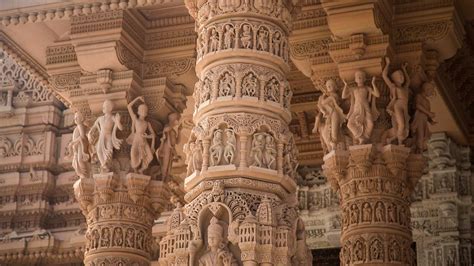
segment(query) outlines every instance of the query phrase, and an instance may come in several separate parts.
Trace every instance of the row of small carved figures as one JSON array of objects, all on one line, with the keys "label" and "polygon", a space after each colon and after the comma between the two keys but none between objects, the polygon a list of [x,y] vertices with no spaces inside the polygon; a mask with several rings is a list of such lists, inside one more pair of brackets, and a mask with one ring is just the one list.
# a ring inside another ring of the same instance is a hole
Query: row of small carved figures
[{"label": "row of small carved figures", "polygon": [[[385,242],[377,238],[367,241],[362,238],[357,240],[352,244],[348,240],[342,249],[340,254],[341,258],[341,265],[348,265],[352,262],[377,261],[386,261],[395,262],[404,261],[409,262],[414,255],[409,245],[403,249],[398,240],[394,239],[391,240],[387,250],[385,250],[384,243]],[[370,245],[367,245],[367,242],[370,242]],[[388,256],[386,256],[386,252],[388,252]]]},{"label": "row of small carved figures", "polygon": [[[409,226],[409,218],[410,216],[408,207],[404,208],[397,205],[393,203],[389,204],[387,208],[385,208],[385,204],[380,201],[378,203],[372,204],[368,202],[362,203],[359,205],[362,207],[358,207],[358,204],[353,204],[350,206],[346,206],[342,208],[342,214],[343,227],[347,227],[354,224],[365,223],[377,222],[386,223],[384,222],[393,223],[398,223],[403,226]],[[372,206],[372,205],[375,205],[374,212]],[[362,209],[362,212],[359,210]]]},{"label": "row of small carved figures", "polygon": [[[274,102],[282,104],[284,108],[288,108],[290,104],[292,96],[292,90],[287,86],[282,86],[278,80],[274,77],[270,79],[264,84],[263,91],[260,93],[260,86],[264,81],[260,80],[253,72],[248,72],[242,79],[240,84],[241,88],[241,96],[252,97],[258,98],[262,100]],[[194,96],[196,104],[196,110],[202,104],[216,97],[236,97],[237,91],[236,79],[232,73],[225,71],[218,80],[215,89],[209,78],[204,79],[201,86],[199,86],[195,89]],[[214,90],[218,90],[214,97],[212,97]],[[283,96],[283,103],[280,98]]]},{"label": "row of small carved figures", "polygon": [[123,228],[119,226],[104,227],[96,229],[89,229],[86,233],[86,251],[101,248],[122,247],[129,248],[133,248],[146,251],[150,250],[151,239],[143,230],[139,229],[135,229],[131,227],[127,228]]},{"label": "row of small carved figures", "polygon": [[203,29],[197,41],[198,58],[210,53],[228,49],[247,49],[268,52],[277,56],[282,57],[286,62],[288,59],[288,46],[287,41],[279,30],[271,30],[266,26],[253,26],[247,23],[245,23],[238,25],[233,25],[229,23],[218,26],[222,28],[213,27],[208,29]]}]

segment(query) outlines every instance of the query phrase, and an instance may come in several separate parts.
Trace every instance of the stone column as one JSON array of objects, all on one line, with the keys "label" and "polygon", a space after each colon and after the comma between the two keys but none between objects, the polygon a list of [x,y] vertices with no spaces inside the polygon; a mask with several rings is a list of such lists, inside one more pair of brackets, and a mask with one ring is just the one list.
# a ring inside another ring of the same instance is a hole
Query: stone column
[{"label": "stone column", "polygon": [[[185,4],[196,21],[196,30],[198,34],[196,72],[199,80],[200,92],[212,95],[209,104],[199,104],[193,118],[195,127],[190,137],[189,144],[209,140],[202,150],[188,151],[188,157],[201,158],[203,163],[185,181],[186,217],[168,220],[169,231],[161,243],[161,265],[216,265],[311,265],[311,255],[304,241],[304,231],[296,213],[296,184],[294,180],[294,170],[296,166],[294,141],[288,127],[291,117],[289,106],[291,95],[286,76],[289,71],[287,52],[293,1],[190,1]],[[189,254],[187,258],[179,257],[175,251],[178,247],[169,239],[183,239]]]},{"label": "stone column", "polygon": [[[98,13],[91,13],[71,17],[71,41],[67,45],[50,49],[64,51],[73,54],[61,58],[72,58],[67,64],[59,60],[49,60],[48,69],[54,89],[67,101],[74,112],[76,125],[70,146],[73,153],[72,165],[80,179],[74,184],[74,192],[87,222],[86,243],[84,258],[85,265],[151,265],[152,256],[152,226],[159,213],[165,209],[173,191],[171,186],[174,182],[170,169],[176,151],[174,147],[179,135],[179,115],[185,106],[185,90],[161,74],[144,76],[143,68],[153,66],[157,59],[145,57],[144,47],[137,43],[136,35],[145,36],[145,28],[136,22],[128,10],[117,9]],[[130,28],[123,25],[135,25]]]}]

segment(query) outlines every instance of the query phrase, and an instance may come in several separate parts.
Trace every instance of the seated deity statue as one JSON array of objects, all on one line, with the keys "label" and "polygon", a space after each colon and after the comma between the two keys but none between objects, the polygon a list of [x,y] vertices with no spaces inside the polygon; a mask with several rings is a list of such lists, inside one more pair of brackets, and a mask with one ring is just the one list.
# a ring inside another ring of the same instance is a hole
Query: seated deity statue
[{"label": "seated deity statue", "polygon": [[237,262],[233,255],[229,250],[226,243],[224,236],[224,228],[219,224],[219,220],[215,217],[213,217],[210,222],[207,232],[208,240],[208,249],[204,255],[199,259],[198,264],[200,266],[238,266]]}]

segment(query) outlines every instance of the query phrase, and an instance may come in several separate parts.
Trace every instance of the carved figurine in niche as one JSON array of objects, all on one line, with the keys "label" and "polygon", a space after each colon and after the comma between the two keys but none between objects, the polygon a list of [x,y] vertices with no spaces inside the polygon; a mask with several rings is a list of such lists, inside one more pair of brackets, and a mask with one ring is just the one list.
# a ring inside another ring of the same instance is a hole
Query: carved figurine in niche
[{"label": "carved figurine in niche", "polygon": [[351,216],[350,221],[351,219],[351,224],[354,224],[359,223],[359,209],[356,204],[352,205],[350,214]]},{"label": "carved figurine in niche", "polygon": [[247,24],[244,24],[242,28],[242,31],[240,39],[241,43],[243,48],[250,49],[252,49],[252,42],[253,36],[251,26]]},{"label": "carved figurine in niche", "polygon": [[367,203],[364,203],[362,211],[362,216],[363,222],[371,222],[372,218],[372,210],[370,204],[366,202]]},{"label": "carved figurine in niche", "polygon": [[210,38],[210,47],[209,51],[212,52],[214,52],[218,50],[219,44],[219,35],[216,29],[214,28],[211,29]]},{"label": "carved figurine in niche", "polygon": [[74,118],[75,124],[76,122],[76,127],[73,132],[71,142],[69,142],[67,149],[69,150],[69,154],[73,154],[72,161],[72,165],[77,175],[81,178],[85,178],[89,177],[90,171],[90,162],[91,156],[89,152],[89,142],[87,138],[86,131],[86,127],[84,123],[84,118],[80,112],[76,112]]},{"label": "carved figurine in niche", "polygon": [[235,91],[235,81],[233,77],[228,73],[230,72],[225,72],[219,82],[219,97],[232,96],[234,95]]},{"label": "carved figurine in niche", "polygon": [[92,232],[91,248],[96,249],[99,247],[100,235],[97,229],[94,229]]},{"label": "carved figurine in niche", "polygon": [[258,50],[267,51],[268,49],[268,39],[269,33],[265,28],[261,28],[258,30],[257,37],[257,48]]},{"label": "carved figurine in niche", "polygon": [[169,176],[171,170],[172,164],[173,159],[176,154],[175,146],[179,138],[180,128],[180,122],[179,124],[180,115],[177,113],[172,113],[168,115],[168,123],[163,130],[162,136],[160,140],[160,145],[156,152],[156,156],[160,164],[162,177],[165,178]]},{"label": "carved figurine in niche", "polygon": [[274,138],[269,134],[267,134],[265,139],[265,143],[264,158],[266,167],[270,169],[275,170],[276,168],[276,158],[277,152]]},{"label": "carved figurine in niche", "polygon": [[347,116],[348,121],[347,126],[352,133],[355,144],[364,144],[370,139],[374,125],[374,121],[378,119],[379,114],[376,105],[376,98],[380,97],[380,93],[375,83],[375,76],[372,80],[372,87],[367,86],[365,85],[366,77],[366,73],[360,70],[355,72],[355,77],[356,87],[350,88],[344,80],[345,85],[342,94],[342,98],[345,99],[350,98],[351,103],[349,112]]},{"label": "carved figurine in niche", "polygon": [[289,84],[286,80],[285,82],[284,96],[284,100],[283,104],[284,108],[290,108],[291,102],[293,96],[293,92],[289,85]]},{"label": "carved figurine in niche", "polygon": [[319,132],[325,153],[336,149],[337,144],[343,141],[343,138],[341,130],[342,125],[345,120],[345,116],[339,105],[340,99],[337,93],[337,87],[334,80],[331,79],[326,82],[326,89],[320,97],[319,97],[317,106],[319,111],[315,119],[315,124],[312,132],[314,133]]},{"label": "carved figurine in niche", "polygon": [[135,241],[134,237],[135,238],[134,230],[132,228],[128,228],[126,232],[125,239],[125,247],[135,248],[134,247]]},{"label": "carved figurine in niche", "polygon": [[290,140],[287,145],[284,146],[284,164],[283,169],[285,174],[291,177],[293,177],[297,171],[298,166],[299,164],[297,159],[298,151],[295,146],[293,139],[290,139]]},{"label": "carved figurine in niche", "polygon": [[237,262],[233,255],[227,247],[226,241],[224,237],[224,228],[219,224],[219,220],[215,217],[212,217],[209,225],[207,229],[207,247],[208,249],[206,253],[199,259],[198,264],[200,266],[238,266]]},{"label": "carved figurine in niche", "polygon": [[383,258],[383,246],[379,239],[377,239],[373,241],[370,248],[370,259],[373,260],[382,260]]},{"label": "carved figurine in niche", "polygon": [[435,92],[435,85],[431,82],[424,82],[421,87],[421,91],[416,95],[415,100],[415,104],[416,110],[412,121],[410,127],[413,135],[415,139],[415,152],[422,153],[426,148],[426,144],[431,135],[430,133],[428,124],[433,124],[437,123],[434,120],[435,114],[431,110],[429,98],[433,96]]},{"label": "carved figurine in niche", "polygon": [[200,140],[196,140],[194,148],[192,151],[192,159],[193,169],[196,171],[200,171],[202,166],[202,144]]},{"label": "carved figurine in niche", "polygon": [[123,244],[123,232],[121,228],[120,227],[116,227],[114,230],[113,242],[113,246],[120,246],[120,248]]},{"label": "carved figurine in niche", "polygon": [[390,244],[389,253],[389,260],[392,261],[400,261],[400,247],[398,243],[394,241],[393,241],[391,245]]},{"label": "carved figurine in niche", "polygon": [[254,162],[253,162],[252,166],[261,167],[263,167],[263,155],[265,144],[265,133],[257,133],[253,136],[251,152],[251,157],[252,157]]},{"label": "carved figurine in niche", "polygon": [[257,77],[252,73],[248,73],[244,78],[242,82],[242,94],[245,96],[256,97],[257,95],[258,89],[259,89]]},{"label": "carved figurine in niche", "polygon": [[353,251],[354,255],[354,260],[357,261],[363,261],[365,256],[364,253],[365,253],[365,249],[363,243],[359,240],[355,243]]},{"label": "carved figurine in niche", "polygon": [[210,148],[210,166],[215,166],[219,165],[222,161],[222,159],[224,151],[224,146],[223,133],[221,129],[218,129],[214,132],[212,142]]},{"label": "carved figurine in niche", "polygon": [[268,101],[279,102],[280,89],[280,85],[278,81],[274,78],[273,78],[266,84],[265,93],[265,99]]},{"label": "carved figurine in niche", "polygon": [[[130,163],[135,173],[143,173],[143,171],[147,169],[150,163],[153,159],[153,151],[155,147],[155,133],[150,123],[146,119],[148,112],[148,108],[144,101],[144,97],[140,96],[131,101],[127,106],[132,122],[131,133],[127,139],[127,143],[131,145],[130,155],[131,159]],[[143,103],[138,106],[138,112],[136,115],[133,109],[133,105],[139,100]],[[147,143],[149,139],[151,139],[151,143]]]},{"label": "carved figurine in niche", "polygon": [[232,164],[234,160],[234,158],[236,147],[236,139],[234,131],[231,129],[226,129],[225,132],[226,138],[226,142],[223,153],[226,164]]},{"label": "carved figurine in niche", "polygon": [[193,153],[196,144],[193,142],[188,143],[184,144],[183,149],[183,150],[186,154],[187,173],[187,177],[188,176],[195,171],[195,170],[193,162]]},{"label": "carved figurine in niche", "polygon": [[202,89],[200,92],[200,103],[204,103],[205,101],[210,100],[211,89],[210,80],[206,78],[202,84]]},{"label": "carved figurine in niche", "polygon": [[[402,70],[396,70],[391,75],[391,80],[388,76],[388,69],[390,64],[390,60],[387,56],[385,59],[386,65],[382,72],[382,76],[390,91],[390,101],[387,107],[387,111],[392,118],[392,131],[398,141],[398,145],[403,145],[404,140],[407,138],[409,131],[409,118],[408,111],[409,87],[410,79],[406,69],[407,63],[402,64]],[[392,141],[389,137],[387,144]]]},{"label": "carved figurine in niche", "polygon": [[388,222],[391,223],[395,223],[396,221],[396,212],[397,214],[396,206],[392,204],[387,207],[388,218]]},{"label": "carved figurine in niche", "polygon": [[[113,102],[110,100],[105,100],[103,104],[103,111],[104,115],[99,117],[91,128],[88,134],[88,138],[91,144],[95,144],[95,152],[99,160],[101,167],[101,171],[102,173],[110,171],[110,164],[112,160],[113,153],[113,149],[119,150],[121,145],[122,140],[118,139],[116,135],[117,131],[123,129],[120,119],[120,114],[118,113],[114,115],[112,114],[113,108]],[[99,134],[98,138],[94,137],[96,136],[95,131]]]},{"label": "carved figurine in niche", "polygon": [[277,31],[273,36],[272,40],[272,44],[273,52],[275,55],[279,56],[280,51],[281,39],[281,33]]},{"label": "carved figurine in niche", "polygon": [[451,248],[448,253],[446,259],[446,265],[449,266],[455,266],[456,264],[456,256],[454,248]]},{"label": "carved figurine in niche", "polygon": [[229,49],[233,48],[233,46],[235,35],[235,30],[232,25],[227,24],[226,26],[225,24],[224,39],[224,47],[225,49]]},{"label": "carved figurine in niche", "polygon": [[110,243],[110,232],[109,228],[105,227],[106,228],[102,228],[101,243],[101,247],[109,247]]},{"label": "carved figurine in niche", "polygon": [[385,210],[382,202],[377,202],[375,208],[375,221],[378,222],[384,222],[385,220]]}]

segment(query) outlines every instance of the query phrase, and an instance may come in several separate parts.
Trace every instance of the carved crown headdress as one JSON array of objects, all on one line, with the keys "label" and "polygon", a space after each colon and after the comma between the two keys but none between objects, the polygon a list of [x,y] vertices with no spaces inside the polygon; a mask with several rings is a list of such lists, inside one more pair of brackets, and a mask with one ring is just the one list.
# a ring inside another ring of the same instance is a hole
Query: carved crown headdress
[{"label": "carved crown headdress", "polygon": [[208,227],[208,235],[218,235],[222,237],[223,237],[224,230],[222,226],[219,224],[219,220],[215,217],[212,217],[210,221],[210,225]]}]

